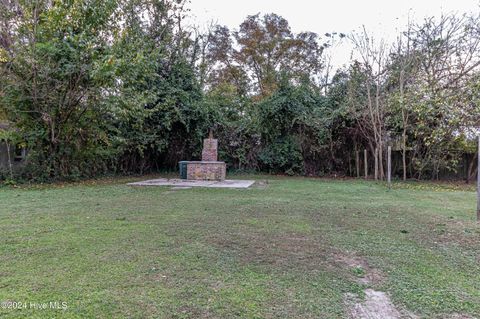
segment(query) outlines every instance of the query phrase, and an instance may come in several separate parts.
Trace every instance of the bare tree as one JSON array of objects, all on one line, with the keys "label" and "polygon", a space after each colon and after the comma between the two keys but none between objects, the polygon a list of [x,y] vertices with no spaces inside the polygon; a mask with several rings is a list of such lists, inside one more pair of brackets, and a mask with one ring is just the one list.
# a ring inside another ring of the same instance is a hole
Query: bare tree
[{"label": "bare tree", "polygon": [[363,27],[362,33],[353,33],[350,38],[354,46],[360,57],[362,67],[366,76],[365,83],[366,94],[367,98],[365,102],[365,108],[367,116],[362,118],[369,123],[362,123],[372,130],[374,145],[371,145],[372,151],[375,155],[375,148],[378,148],[378,161],[380,178],[384,179],[384,163],[383,159],[384,149],[384,142],[386,138],[385,121],[386,107],[383,90],[385,81],[386,67],[388,61],[387,50],[387,46],[383,39],[377,42]]}]

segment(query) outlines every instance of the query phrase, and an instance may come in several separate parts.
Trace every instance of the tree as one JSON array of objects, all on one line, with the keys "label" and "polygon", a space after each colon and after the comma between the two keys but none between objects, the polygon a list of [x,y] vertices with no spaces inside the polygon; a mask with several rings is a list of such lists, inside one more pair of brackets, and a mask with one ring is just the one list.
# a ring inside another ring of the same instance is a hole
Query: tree
[{"label": "tree", "polygon": [[320,94],[318,89],[309,82],[304,82],[296,86],[287,76],[283,76],[278,91],[260,103],[259,108],[259,124],[262,134],[262,143],[264,147],[259,156],[263,166],[272,171],[279,171],[287,173],[304,173],[310,175],[318,174],[320,158],[328,156],[330,136],[331,132],[330,125],[337,114],[328,107],[327,99]]},{"label": "tree", "polygon": [[115,136],[116,148],[120,150],[119,159],[120,169],[125,172],[135,171],[142,172],[154,169],[175,167],[178,161],[190,157],[197,152],[203,135],[207,133],[208,117],[202,103],[203,95],[196,71],[196,64],[199,58],[196,39],[192,39],[191,30],[184,27],[182,22],[185,14],[184,1],[147,0],[139,2],[128,2],[123,12],[128,18],[120,37],[113,47],[115,74],[116,78],[114,92],[107,101],[116,114],[112,121],[111,135]]},{"label": "tree", "polygon": [[387,49],[386,44],[382,39],[377,43],[373,37],[366,32],[365,27],[361,33],[353,33],[350,37],[359,56],[361,61],[356,66],[364,78],[366,99],[363,106],[365,114],[358,119],[364,123],[360,124],[373,132],[372,138],[366,136],[368,140],[372,140],[371,144],[372,153],[378,159],[380,178],[384,179],[384,165],[383,161],[384,145],[386,138],[385,118],[387,110],[386,110],[384,85],[385,85],[387,58]]},{"label": "tree", "polygon": [[419,56],[412,47],[411,38],[412,27],[409,21],[407,26],[407,30],[398,36],[397,41],[394,45],[390,54],[391,58],[391,62],[388,68],[389,75],[388,84],[390,88],[389,97],[389,101],[392,107],[390,119],[393,123],[391,123],[394,132],[398,128],[401,132],[401,141],[403,180],[406,181],[407,177],[407,150],[408,134],[411,129],[412,106],[415,102],[415,97],[414,90],[409,90],[418,74],[419,62]]},{"label": "tree", "polygon": [[[0,0],[0,119],[13,123],[29,148],[29,164],[25,172],[14,172],[31,179],[60,179],[86,177],[109,172],[131,173],[174,168],[178,160],[199,158],[203,138],[212,127],[220,141],[220,153],[233,169],[258,169],[293,174],[352,174],[352,150],[369,149],[379,164],[380,177],[384,176],[385,144],[397,142],[402,153],[403,178],[432,176],[438,178],[441,171],[456,169],[462,154],[470,152],[473,134],[479,122],[480,31],[478,15],[448,16],[408,25],[393,46],[372,38],[365,29],[349,36],[354,45],[355,61],[332,76],[325,49],[333,47],[337,38],[345,36],[334,32],[325,34],[326,44],[313,32],[293,33],[287,20],[275,14],[248,16],[237,30],[211,25],[203,32],[185,22],[187,0],[89,0],[55,1],[44,0],[31,2]],[[469,175],[473,175],[474,165],[470,155]]]},{"label": "tree", "polygon": [[413,156],[419,178],[426,169],[431,170],[432,178],[438,178],[440,167],[454,167],[458,160],[457,152],[466,128],[471,125],[472,121],[469,114],[476,114],[470,111],[472,95],[468,94],[470,79],[479,71],[480,61],[480,39],[478,29],[478,17],[449,15],[434,19],[426,19],[424,23],[415,25],[409,35],[410,42],[420,62],[410,90],[415,96],[415,103],[413,107],[414,124],[415,148]]},{"label": "tree", "polygon": [[37,173],[44,172],[45,177],[65,176],[80,169],[83,160],[89,162],[89,166],[94,167],[102,147],[106,142],[102,133],[102,118],[105,111],[102,107],[103,89],[106,83],[105,72],[110,62],[106,54],[114,27],[115,1],[91,1],[90,6],[85,6],[82,1],[64,2],[36,1],[19,4],[17,25],[9,45],[10,59],[6,66],[7,74],[2,105],[7,109],[9,117],[19,129],[26,133],[27,142],[32,151],[30,154],[32,163],[36,162],[41,168]]},{"label": "tree", "polygon": [[[299,83],[305,78],[315,80],[322,68],[322,55],[325,45],[319,43],[318,35],[311,32],[305,32],[294,34],[291,30],[287,20],[275,14],[267,14],[263,16],[257,15],[249,16],[240,26],[238,31],[231,33],[227,27],[216,26],[210,36],[209,57],[211,64],[219,63],[213,74],[218,78],[232,79],[238,86],[240,91],[246,91],[243,87],[246,78],[251,78],[256,85],[252,88],[247,88],[262,97],[267,97],[276,90],[281,73],[287,73]],[[218,83],[218,79],[213,81]]]},{"label": "tree", "polygon": [[20,136],[16,130],[11,128],[6,128],[4,129],[0,129],[0,142],[4,142],[6,147],[8,163],[8,168],[9,172],[10,180],[14,180],[14,174],[12,160],[12,153],[11,155],[12,146],[16,146],[17,143],[21,141]]}]

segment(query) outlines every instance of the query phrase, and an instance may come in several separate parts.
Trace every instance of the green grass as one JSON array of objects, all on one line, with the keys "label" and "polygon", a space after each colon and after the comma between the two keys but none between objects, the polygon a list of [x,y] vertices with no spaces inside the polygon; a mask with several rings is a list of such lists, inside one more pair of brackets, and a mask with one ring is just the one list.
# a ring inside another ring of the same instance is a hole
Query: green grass
[{"label": "green grass", "polygon": [[[37,187],[22,189],[0,188],[0,301],[27,302],[27,310],[0,309],[0,318],[51,317],[74,318],[345,318],[344,297],[346,293],[361,294],[366,287],[388,292],[397,306],[425,318],[447,318],[454,313],[473,316],[480,313],[480,226],[474,221],[475,193],[433,186],[397,185],[389,192],[384,185],[371,182],[257,176],[270,181],[267,186],[244,190],[222,189],[193,189],[173,191],[168,188],[134,188],[126,186],[124,180],[99,183]],[[33,309],[29,305],[52,302],[67,302],[67,310]],[[373,280],[364,284],[358,280],[374,272],[378,275]]]}]

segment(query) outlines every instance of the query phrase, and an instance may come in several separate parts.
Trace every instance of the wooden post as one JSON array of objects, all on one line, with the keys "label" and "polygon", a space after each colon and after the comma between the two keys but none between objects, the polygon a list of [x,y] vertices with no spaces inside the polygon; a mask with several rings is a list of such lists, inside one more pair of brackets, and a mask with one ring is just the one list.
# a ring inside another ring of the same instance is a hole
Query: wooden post
[{"label": "wooden post", "polygon": [[354,176],[354,174],[352,168],[351,158],[349,155],[348,160],[348,172],[349,176]]},{"label": "wooden post", "polygon": [[375,148],[374,161],[374,178],[377,182],[378,178],[378,150],[379,149]]},{"label": "wooden post", "polygon": [[359,158],[360,154],[359,156],[359,152],[357,149],[356,154],[356,170],[357,178],[361,177],[360,176],[360,165]]},{"label": "wooden post", "polygon": [[364,167],[365,179],[368,179],[368,168],[367,155],[367,151],[365,148],[364,153]]},{"label": "wooden post", "polygon": [[387,176],[389,190],[391,187],[391,146],[388,146],[387,155]]},{"label": "wooden post", "polygon": [[477,222],[480,222],[480,136],[479,134],[478,141],[478,159],[477,166],[478,164],[477,171]]}]

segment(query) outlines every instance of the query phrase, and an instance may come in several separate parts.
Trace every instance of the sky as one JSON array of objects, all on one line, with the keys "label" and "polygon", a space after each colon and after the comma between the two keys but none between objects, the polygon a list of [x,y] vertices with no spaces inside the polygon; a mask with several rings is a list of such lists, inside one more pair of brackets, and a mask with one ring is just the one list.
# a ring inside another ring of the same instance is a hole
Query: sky
[{"label": "sky", "polygon": [[[190,6],[192,22],[201,27],[208,25],[211,21],[227,26],[231,29],[236,29],[248,15],[260,13],[275,13],[287,19],[293,32],[310,31],[322,35],[333,32],[349,33],[355,30],[360,30],[364,25],[368,32],[379,38],[383,38],[389,41],[394,41],[396,35],[407,23],[408,19],[415,21],[422,21],[425,17],[436,16],[451,12],[460,13],[480,11],[480,0],[398,0],[394,1],[384,0],[353,0],[349,1],[339,0],[320,1],[296,0],[291,1],[275,0],[191,0]],[[350,43],[342,43],[335,48],[333,63],[336,67],[340,67],[350,60],[352,49]]]}]

